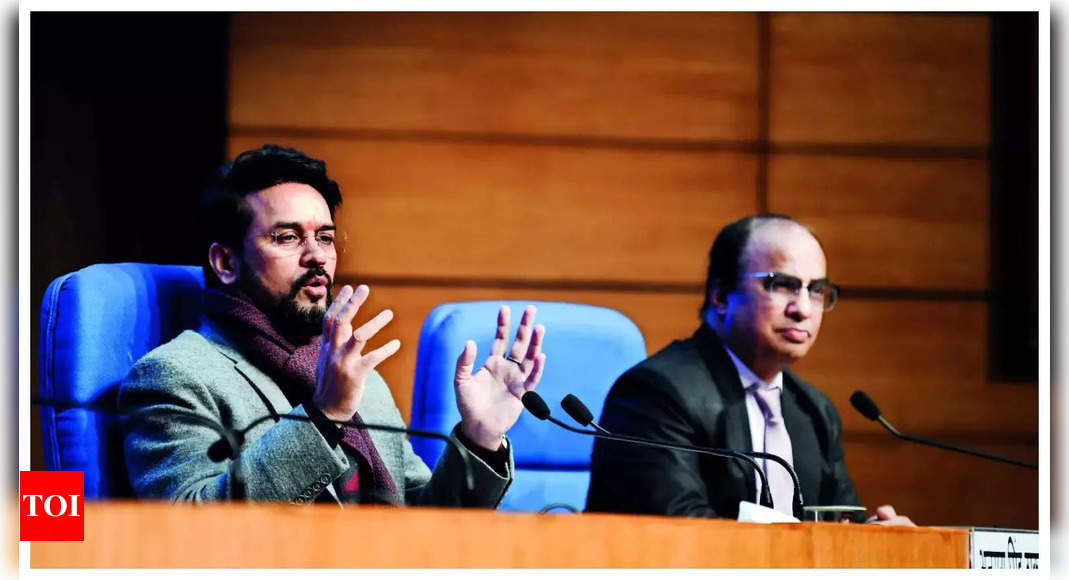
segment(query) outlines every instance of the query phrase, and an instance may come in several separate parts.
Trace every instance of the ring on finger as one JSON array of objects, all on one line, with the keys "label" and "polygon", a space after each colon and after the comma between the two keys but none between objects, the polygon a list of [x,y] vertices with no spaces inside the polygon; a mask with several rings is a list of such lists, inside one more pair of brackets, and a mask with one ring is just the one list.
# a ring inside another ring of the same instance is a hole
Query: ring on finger
[{"label": "ring on finger", "polygon": [[507,360],[512,362],[523,368],[523,364],[522,361],[510,355],[509,355],[505,357],[506,359]]}]

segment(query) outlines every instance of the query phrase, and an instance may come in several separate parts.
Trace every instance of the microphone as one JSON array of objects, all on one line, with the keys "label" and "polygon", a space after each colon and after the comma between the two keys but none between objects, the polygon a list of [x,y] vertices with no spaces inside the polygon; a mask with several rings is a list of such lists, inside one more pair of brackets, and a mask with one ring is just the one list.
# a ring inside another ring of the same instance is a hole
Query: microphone
[{"label": "microphone", "polygon": [[947,450],[953,451],[1033,469],[1038,469],[1038,465],[1033,463],[941,442],[907,434],[902,433],[893,426],[881,415],[875,402],[863,391],[857,390],[850,397],[851,404],[867,419],[877,421],[894,436],[901,439]]},{"label": "microphone", "polygon": [[[792,510],[798,519],[803,519],[804,511],[804,502],[799,478],[792,465],[783,458],[777,455],[765,452],[753,451],[736,451],[735,453],[774,461],[780,465],[790,474],[794,487],[794,505]],[[561,407],[575,420],[585,427],[588,423],[597,430],[607,435],[612,434],[593,422],[593,413],[574,394],[568,394],[561,402]]]},{"label": "microphone", "polygon": [[[331,420],[327,418],[330,422],[340,427],[346,426],[365,429],[407,434],[412,436],[438,439],[444,441],[455,449],[462,460],[464,466],[466,490],[470,493],[474,491],[474,479],[468,451],[454,437],[436,432],[389,425],[368,423],[351,420],[344,421],[338,420]],[[312,417],[287,415],[267,415],[257,419],[242,429],[233,432],[234,441],[238,444],[230,449],[239,449],[244,442],[244,435],[258,425],[267,421],[276,419],[293,420],[305,422],[314,422]],[[225,447],[228,443],[221,439],[212,444],[208,451],[209,457],[214,453],[218,455],[230,451]],[[234,455],[223,455],[224,459]]]},{"label": "microphone", "polygon": [[[870,420],[877,420],[881,419],[879,410],[876,404],[867,394],[859,390],[853,393],[849,399],[854,408],[860,412],[864,417]],[[893,432],[898,433],[884,421],[884,425],[892,429]]]},{"label": "microphone", "polygon": [[543,399],[535,391],[527,391],[521,398],[524,407],[540,420],[547,420],[571,432],[593,436],[599,438],[615,441],[680,451],[686,451],[720,457],[736,459],[747,462],[754,468],[758,475],[761,483],[758,503],[762,506],[772,508],[773,504],[766,476],[754,459],[742,453],[731,450],[725,450],[681,444],[671,444],[642,438],[591,431],[574,428],[551,416],[550,409]]},{"label": "microphone", "polygon": [[[105,403],[97,401],[86,403],[33,396],[30,403],[61,409],[75,408],[98,412],[128,420],[136,417],[153,414],[169,414],[186,418],[215,431],[221,436],[209,446],[205,454],[214,462],[236,459],[244,443],[245,434],[258,425],[269,420],[280,419],[313,422],[312,418],[304,416],[282,415],[268,415],[257,419],[241,430],[230,429],[211,419],[182,409],[163,409],[141,408],[130,410],[117,409]],[[387,425],[365,423],[349,420],[351,421],[331,421],[336,425],[407,434],[414,436],[439,439],[445,441],[456,449],[464,465],[466,491],[471,494],[474,490],[474,477],[468,452],[454,437],[440,433]],[[235,486],[239,491],[243,489],[240,481],[236,481]],[[236,474],[231,473],[231,478],[237,480]]]},{"label": "microphone", "polygon": [[101,401],[84,402],[56,399],[47,397],[33,396],[30,404],[49,407],[61,411],[67,409],[81,409],[125,419],[152,414],[170,414],[187,418],[218,433],[220,438],[209,447],[208,455],[215,463],[232,457],[235,450],[240,448],[240,435],[235,431],[226,427],[208,418],[183,409],[137,409],[125,411]]},{"label": "microphone", "polygon": [[574,394],[567,394],[559,405],[578,423],[584,426],[590,426],[602,433],[607,435],[611,435],[611,433],[593,421],[593,414]]},{"label": "microphone", "polygon": [[[47,397],[33,396],[30,403],[59,410],[75,408],[116,417],[120,420],[129,420],[136,417],[154,414],[167,414],[184,417],[219,434],[220,438],[210,446],[207,452],[209,458],[214,462],[219,462],[235,455],[240,446],[240,438],[238,433],[208,418],[183,409],[164,409],[142,408],[125,411],[98,399],[87,403],[76,401],[55,399]],[[228,484],[233,491],[234,499],[243,499],[245,489],[243,480],[233,462],[226,469]]]}]

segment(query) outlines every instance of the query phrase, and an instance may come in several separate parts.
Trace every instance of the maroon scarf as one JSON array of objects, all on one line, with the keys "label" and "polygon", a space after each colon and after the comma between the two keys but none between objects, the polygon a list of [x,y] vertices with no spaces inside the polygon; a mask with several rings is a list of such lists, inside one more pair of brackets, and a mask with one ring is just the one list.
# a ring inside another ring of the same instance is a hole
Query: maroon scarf
[{"label": "maroon scarf", "polygon": [[[243,354],[278,383],[291,405],[296,406],[310,401],[316,385],[316,375],[322,337],[317,335],[304,344],[294,344],[277,332],[265,313],[254,305],[245,293],[233,285],[217,288],[206,288],[204,305],[205,313],[213,320],[225,328],[229,337]],[[367,429],[344,425],[342,442],[358,454],[358,468],[352,477],[336,490],[342,499],[364,503],[381,503],[400,504],[401,500],[391,476],[369,437]],[[357,412],[352,418],[356,422],[363,422]]]}]

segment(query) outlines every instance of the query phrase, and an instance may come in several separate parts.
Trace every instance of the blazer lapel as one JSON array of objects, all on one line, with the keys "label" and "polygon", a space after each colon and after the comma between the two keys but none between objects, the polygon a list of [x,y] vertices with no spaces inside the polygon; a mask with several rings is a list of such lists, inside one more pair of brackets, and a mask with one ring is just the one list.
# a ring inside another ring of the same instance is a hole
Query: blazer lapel
[{"label": "blazer lapel", "polygon": [[804,505],[820,505],[820,487],[823,464],[822,457],[824,457],[811,420],[803,409],[804,401],[799,400],[800,395],[796,384],[791,376],[785,372],[782,402],[782,410],[784,421],[790,435],[792,450],[792,462],[802,488]]},{"label": "blazer lapel", "polygon": [[[722,421],[720,426],[708,425],[709,432],[714,434],[712,446],[741,451],[753,451],[752,441],[744,391],[737,370],[719,339],[707,325],[702,324],[693,337],[713,381],[713,386],[718,392],[724,408],[720,414]],[[737,495],[748,500],[753,498],[756,487],[756,476],[752,467],[746,461],[725,459],[729,464],[728,473],[734,474]],[[707,416],[716,416],[715,412]]]},{"label": "blazer lapel", "polygon": [[214,324],[205,318],[198,332],[204,336],[215,345],[218,351],[234,363],[235,370],[245,378],[257,396],[270,413],[277,415],[288,413],[293,408],[279,386],[267,375],[246,359],[242,353],[229,341],[224,333]]},{"label": "blazer lapel", "polygon": [[[226,337],[227,336],[204,316],[198,332],[212,343],[218,351],[233,362],[235,370],[245,378],[249,385],[252,392],[265,408],[267,414],[278,417],[293,410],[292,406],[280,388],[273,379],[261,371],[245,358]],[[324,488],[334,503],[341,503],[332,482]]]}]

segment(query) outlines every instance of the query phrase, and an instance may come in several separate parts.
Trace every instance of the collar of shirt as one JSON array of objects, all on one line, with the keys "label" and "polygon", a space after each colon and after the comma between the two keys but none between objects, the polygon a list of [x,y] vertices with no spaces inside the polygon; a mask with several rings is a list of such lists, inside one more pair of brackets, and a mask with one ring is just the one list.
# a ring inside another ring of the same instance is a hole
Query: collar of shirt
[{"label": "collar of shirt", "polygon": [[782,371],[778,372],[767,384],[758,377],[733,353],[731,349],[724,345],[725,349],[737,370],[742,386],[744,390],[755,384],[761,389],[765,390],[774,389],[782,389],[783,381],[783,375]]}]

